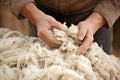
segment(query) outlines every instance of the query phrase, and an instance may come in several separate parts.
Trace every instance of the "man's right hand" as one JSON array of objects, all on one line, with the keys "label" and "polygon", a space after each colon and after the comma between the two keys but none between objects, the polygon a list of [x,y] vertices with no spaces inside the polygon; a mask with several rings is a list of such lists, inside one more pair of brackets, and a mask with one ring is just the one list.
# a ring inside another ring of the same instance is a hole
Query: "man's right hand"
[{"label": "man's right hand", "polygon": [[36,25],[37,29],[37,33],[38,37],[39,37],[49,45],[53,47],[57,47],[61,45],[61,42],[57,40],[52,36],[51,31],[52,28],[57,28],[57,29],[65,31],[66,29],[67,28],[63,27],[61,23],[57,21],[52,17],[48,15],[47,15],[38,9],[37,8],[33,3],[28,3],[24,8],[21,13],[21,14],[29,20],[34,24]]},{"label": "man's right hand", "polygon": [[51,29],[56,28],[60,30],[66,31],[65,30],[65,29],[61,23],[57,21],[52,17],[48,15],[44,14],[46,15],[39,16],[39,19],[37,20],[39,20],[36,25],[37,27],[37,35],[49,45],[53,47],[57,47],[61,45],[62,43],[54,38],[51,33]]}]

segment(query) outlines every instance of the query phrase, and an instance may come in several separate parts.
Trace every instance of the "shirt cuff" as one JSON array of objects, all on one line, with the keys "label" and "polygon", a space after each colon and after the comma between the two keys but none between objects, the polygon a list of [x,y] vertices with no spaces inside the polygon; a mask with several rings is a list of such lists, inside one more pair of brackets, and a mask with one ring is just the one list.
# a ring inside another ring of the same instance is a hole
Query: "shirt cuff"
[{"label": "shirt cuff", "polygon": [[101,0],[94,10],[93,11],[97,12],[102,16],[104,16],[102,17],[106,20],[109,27],[112,27],[117,19],[119,18],[120,14],[120,7],[119,2],[120,4],[119,0]]},{"label": "shirt cuff", "polygon": [[10,0],[12,2],[10,2],[11,4],[10,8],[12,13],[19,19],[24,19],[26,17],[24,17],[20,14],[25,5],[31,2],[35,3],[35,1],[33,0]]}]

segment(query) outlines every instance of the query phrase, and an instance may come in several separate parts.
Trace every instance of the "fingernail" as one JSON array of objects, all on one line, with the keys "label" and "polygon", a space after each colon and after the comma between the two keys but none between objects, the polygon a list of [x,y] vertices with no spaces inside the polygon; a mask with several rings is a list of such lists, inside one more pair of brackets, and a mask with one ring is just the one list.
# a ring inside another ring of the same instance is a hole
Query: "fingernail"
[{"label": "fingernail", "polygon": [[81,37],[79,37],[79,41],[82,41],[84,39]]}]

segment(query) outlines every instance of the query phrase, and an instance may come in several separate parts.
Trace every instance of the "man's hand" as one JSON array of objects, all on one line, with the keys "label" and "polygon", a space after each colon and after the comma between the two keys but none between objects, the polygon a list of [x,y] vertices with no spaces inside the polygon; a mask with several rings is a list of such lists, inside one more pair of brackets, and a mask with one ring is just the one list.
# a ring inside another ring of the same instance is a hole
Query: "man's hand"
[{"label": "man's hand", "polygon": [[98,13],[97,12],[93,12],[85,21],[79,22],[78,27],[78,33],[77,38],[78,36],[78,41],[82,41],[82,43],[78,49],[77,52],[77,54],[84,54],[90,47],[94,39],[93,35],[94,35],[96,31],[106,23],[105,19]]},{"label": "man's hand", "polygon": [[53,47],[57,47],[61,45],[61,42],[55,39],[52,35],[50,30],[53,28],[55,28],[65,31],[66,28],[62,26],[62,24],[54,19],[54,18],[48,15],[47,15],[40,10],[32,3],[28,3],[23,9],[21,13],[21,14],[29,20],[34,24],[35,24],[37,28],[37,32],[38,36],[39,37],[43,40],[49,45]]},{"label": "man's hand", "polygon": [[57,29],[65,31],[65,29],[61,23],[57,21],[52,17],[48,15],[44,14],[45,15],[40,16],[38,20],[40,20],[36,23],[37,29],[37,33],[39,37],[43,40],[49,45],[53,47],[57,47],[61,45],[63,43],[59,41],[58,41],[52,36],[51,29],[53,28],[57,28]]},{"label": "man's hand", "polygon": [[82,43],[78,49],[77,54],[82,54],[86,52],[89,47],[90,47],[92,43],[94,38],[93,37],[93,28],[92,27],[93,25],[87,21],[83,21],[79,23],[78,26],[78,36],[77,34],[78,38],[78,41],[82,42]]}]

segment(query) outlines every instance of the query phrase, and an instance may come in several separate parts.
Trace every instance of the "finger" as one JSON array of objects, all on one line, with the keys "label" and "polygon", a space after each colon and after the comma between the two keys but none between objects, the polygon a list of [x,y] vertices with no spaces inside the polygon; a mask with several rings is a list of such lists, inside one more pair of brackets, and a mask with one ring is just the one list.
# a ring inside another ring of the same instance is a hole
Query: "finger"
[{"label": "finger", "polygon": [[86,29],[82,27],[78,27],[78,34],[77,35],[78,41],[83,41],[83,39],[84,39],[87,32],[87,30]]},{"label": "finger", "polygon": [[88,50],[91,45],[93,41],[93,35],[92,35],[88,33],[85,38],[83,42],[79,48],[78,47],[77,53],[78,55],[83,54]]},{"label": "finger", "polygon": [[67,29],[65,29],[67,28],[63,26],[60,22],[56,21],[52,21],[53,26],[52,24],[53,27],[66,32]]},{"label": "finger", "polygon": [[52,35],[51,31],[46,29],[42,29],[44,30],[40,31],[40,33],[38,34],[40,38],[44,40],[47,44],[53,47],[58,47],[63,43],[55,39]]}]

